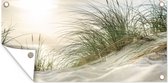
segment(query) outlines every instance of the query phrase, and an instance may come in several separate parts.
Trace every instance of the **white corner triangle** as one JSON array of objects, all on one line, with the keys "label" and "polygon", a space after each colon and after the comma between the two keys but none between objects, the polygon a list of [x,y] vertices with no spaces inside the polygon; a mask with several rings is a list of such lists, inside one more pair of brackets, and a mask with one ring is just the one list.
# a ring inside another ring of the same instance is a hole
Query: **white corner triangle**
[{"label": "white corner triangle", "polygon": [[[18,64],[29,77],[33,80],[34,78],[34,71],[35,57],[35,50],[20,49],[12,48],[4,46],[9,53],[15,60]],[[28,57],[29,52],[30,53],[33,53],[34,56],[31,58]]]}]

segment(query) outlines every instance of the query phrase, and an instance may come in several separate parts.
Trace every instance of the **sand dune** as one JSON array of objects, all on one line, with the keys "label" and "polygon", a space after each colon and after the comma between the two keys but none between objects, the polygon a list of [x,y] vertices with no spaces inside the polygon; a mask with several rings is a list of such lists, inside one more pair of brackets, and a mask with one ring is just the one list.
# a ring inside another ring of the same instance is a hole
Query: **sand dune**
[{"label": "sand dune", "polygon": [[[98,60],[92,63],[93,64],[88,64],[81,67],[58,70],[49,71],[43,72],[35,72],[35,81],[48,81],[52,82],[61,81],[109,81],[114,82],[112,81],[119,82],[145,82],[163,82],[167,81],[167,66],[166,41],[167,41],[166,37],[166,33],[162,33],[157,37],[152,37],[156,39],[157,40],[151,41],[142,40],[137,43],[133,43],[125,47],[120,51],[118,52],[114,52],[110,54],[106,57],[101,60]],[[164,75],[164,79],[160,79],[160,75]]]}]

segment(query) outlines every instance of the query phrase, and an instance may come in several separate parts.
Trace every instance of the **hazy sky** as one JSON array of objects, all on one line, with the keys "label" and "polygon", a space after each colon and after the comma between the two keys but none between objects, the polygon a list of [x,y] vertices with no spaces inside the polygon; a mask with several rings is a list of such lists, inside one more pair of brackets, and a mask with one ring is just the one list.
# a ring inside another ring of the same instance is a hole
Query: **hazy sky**
[{"label": "hazy sky", "polygon": [[[62,26],[63,21],[64,22],[71,21],[74,16],[71,11],[76,8],[82,7],[83,4],[88,2],[89,1],[98,1],[102,3],[105,3],[105,0],[8,0],[10,4],[11,5],[7,8],[2,7],[2,21],[5,25],[5,23],[11,24],[11,23],[15,25],[15,29],[16,28],[22,32],[27,31],[25,32],[31,31],[35,32],[46,33],[46,31],[53,33],[54,30],[51,30],[59,27],[57,26]],[[145,1],[143,0],[136,0],[136,3]],[[119,0],[122,1],[124,0]]]},{"label": "hazy sky", "polygon": [[[16,29],[10,34],[14,37],[23,34],[27,33],[31,33],[36,34],[34,35],[40,34],[45,37],[45,38],[49,44],[55,44],[57,38],[56,37],[62,32],[60,31],[67,30],[62,26],[66,26],[64,22],[68,22],[72,21],[72,17],[74,16],[76,17],[72,12],[68,12],[72,10],[70,9],[74,9],[80,7],[81,7],[84,2],[82,2],[87,0],[8,0],[8,1],[10,4],[11,5],[7,8],[2,7],[2,24],[6,26],[11,25],[11,24],[14,25],[14,29]],[[18,40],[24,43],[28,41],[30,41],[31,37],[31,35],[27,35],[29,36],[17,38],[19,39]],[[39,37],[37,36],[36,36],[34,37]],[[29,40],[27,40],[28,38]]]},{"label": "hazy sky", "polygon": [[[11,5],[7,8],[2,7],[2,24],[6,25],[10,25],[11,24],[16,26],[14,26],[15,30],[13,36],[22,34],[27,33],[38,33],[46,36],[47,40],[49,40],[48,42],[56,43],[55,42],[56,35],[57,36],[62,31],[66,29],[62,26],[66,26],[65,22],[69,22],[73,21],[73,17],[77,17],[79,16],[73,13],[69,11],[71,11],[74,9],[80,8],[84,8],[84,5],[89,2],[96,1],[100,2],[101,3],[105,3],[105,0],[7,0],[10,4]],[[131,1],[136,1],[135,4],[139,4],[147,0],[133,0]],[[122,0],[118,0],[122,2],[124,1]],[[1,1],[3,2],[5,0]],[[51,41],[55,41],[53,42]]]},{"label": "hazy sky", "polygon": [[[10,23],[14,24],[17,29],[18,30],[27,31],[25,32],[31,31],[35,32],[37,31],[41,33],[45,33],[47,31],[51,32],[53,31],[52,28],[54,28],[54,29],[62,22],[69,19],[67,18],[71,16],[71,14],[66,11],[68,11],[67,9],[74,7],[76,3],[75,4],[75,0],[70,0],[73,1],[73,5],[71,1],[71,3],[67,0],[13,0],[8,2],[10,2],[10,4],[9,8],[2,8],[2,22],[11,24]],[[62,2],[67,1],[64,3]]]}]

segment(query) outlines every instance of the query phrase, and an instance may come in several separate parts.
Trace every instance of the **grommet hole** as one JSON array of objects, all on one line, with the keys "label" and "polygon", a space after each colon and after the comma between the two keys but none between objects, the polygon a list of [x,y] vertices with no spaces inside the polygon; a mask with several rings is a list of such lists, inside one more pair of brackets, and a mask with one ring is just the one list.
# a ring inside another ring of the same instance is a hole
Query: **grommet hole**
[{"label": "grommet hole", "polygon": [[6,8],[10,6],[8,5],[10,5],[8,1],[5,1],[3,4],[3,6]]},{"label": "grommet hole", "polygon": [[34,54],[31,52],[29,52],[28,55],[29,58],[33,58]]},{"label": "grommet hole", "polygon": [[161,1],[159,4],[161,8],[162,7],[165,5],[164,2]]},{"label": "grommet hole", "polygon": [[160,79],[163,80],[164,79],[164,75],[160,75]]}]

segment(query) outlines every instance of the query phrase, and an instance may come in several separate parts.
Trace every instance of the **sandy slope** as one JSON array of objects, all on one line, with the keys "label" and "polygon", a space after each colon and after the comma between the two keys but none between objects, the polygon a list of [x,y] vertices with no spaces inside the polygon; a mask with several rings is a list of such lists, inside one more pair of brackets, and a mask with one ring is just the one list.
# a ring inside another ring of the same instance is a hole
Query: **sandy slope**
[{"label": "sandy slope", "polygon": [[[167,81],[167,63],[166,44],[166,33],[162,33],[157,37],[152,37],[157,40],[151,41],[142,40],[137,43],[133,43],[125,47],[121,50],[118,52],[114,52],[110,54],[106,57],[101,60],[98,60],[92,63],[93,64],[88,64],[78,68],[65,69],[61,70],[57,70],[42,72],[35,72],[35,81],[137,81]],[[164,75],[166,79],[160,79],[160,75]]]}]

